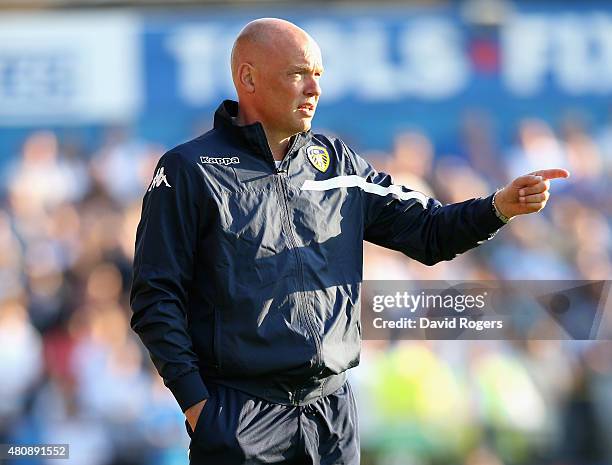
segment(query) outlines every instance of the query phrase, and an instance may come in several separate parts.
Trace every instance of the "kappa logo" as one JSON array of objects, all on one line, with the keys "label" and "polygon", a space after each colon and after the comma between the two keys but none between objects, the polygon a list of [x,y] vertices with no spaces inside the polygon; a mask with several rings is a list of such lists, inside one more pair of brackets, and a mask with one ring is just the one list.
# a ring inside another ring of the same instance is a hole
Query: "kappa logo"
[{"label": "kappa logo", "polygon": [[235,156],[233,157],[219,157],[215,158],[206,156],[201,156],[199,161],[203,164],[216,164],[223,165],[227,166],[228,165],[241,163],[240,162],[239,158]]},{"label": "kappa logo", "polygon": [[325,172],[328,168],[330,163],[330,157],[327,149],[321,146],[310,146],[307,150],[307,155],[309,160],[314,167],[321,172]]},{"label": "kappa logo", "polygon": [[168,183],[165,173],[164,175],[164,167],[160,167],[157,171],[149,187],[148,191],[151,191],[154,187],[159,187],[163,182],[167,188],[172,186]]}]

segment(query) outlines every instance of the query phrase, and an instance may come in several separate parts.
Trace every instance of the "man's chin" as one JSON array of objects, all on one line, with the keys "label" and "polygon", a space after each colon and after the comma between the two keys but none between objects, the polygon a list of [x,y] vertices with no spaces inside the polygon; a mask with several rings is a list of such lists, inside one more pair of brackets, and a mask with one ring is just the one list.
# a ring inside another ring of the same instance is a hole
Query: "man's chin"
[{"label": "man's chin", "polygon": [[311,129],[312,123],[312,118],[300,118],[297,120],[295,120],[293,125],[290,131],[291,134],[296,134],[301,132],[305,132]]},{"label": "man's chin", "polygon": [[300,128],[298,132],[304,132],[310,130],[312,126],[312,118],[305,118],[301,120]]}]

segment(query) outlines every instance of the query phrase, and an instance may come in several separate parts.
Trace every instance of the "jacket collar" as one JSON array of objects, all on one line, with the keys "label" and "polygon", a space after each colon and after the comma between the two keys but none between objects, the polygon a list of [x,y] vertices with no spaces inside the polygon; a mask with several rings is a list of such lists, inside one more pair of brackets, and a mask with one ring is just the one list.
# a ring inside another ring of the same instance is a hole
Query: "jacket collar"
[{"label": "jacket collar", "polygon": [[[230,100],[224,100],[216,110],[214,118],[214,128],[227,130],[251,150],[266,159],[274,160],[262,125],[259,121],[249,125],[241,126],[237,125],[234,120],[238,115],[238,102]],[[307,131],[296,134],[292,137],[289,143],[290,152],[289,155],[296,152],[311,140],[311,131]]]}]

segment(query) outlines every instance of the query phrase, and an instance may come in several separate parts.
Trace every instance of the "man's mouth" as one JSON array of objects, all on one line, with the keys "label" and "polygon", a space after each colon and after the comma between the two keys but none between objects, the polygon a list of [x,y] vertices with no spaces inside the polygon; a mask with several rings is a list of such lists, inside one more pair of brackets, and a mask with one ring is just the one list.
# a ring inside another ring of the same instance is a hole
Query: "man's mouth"
[{"label": "man's mouth", "polygon": [[298,111],[299,111],[309,117],[315,116],[314,115],[315,109],[315,105],[309,103],[305,103],[298,106]]},{"label": "man's mouth", "polygon": [[306,104],[301,104],[298,108],[298,109],[303,110],[314,111],[315,107],[314,105],[309,103],[304,103]]}]

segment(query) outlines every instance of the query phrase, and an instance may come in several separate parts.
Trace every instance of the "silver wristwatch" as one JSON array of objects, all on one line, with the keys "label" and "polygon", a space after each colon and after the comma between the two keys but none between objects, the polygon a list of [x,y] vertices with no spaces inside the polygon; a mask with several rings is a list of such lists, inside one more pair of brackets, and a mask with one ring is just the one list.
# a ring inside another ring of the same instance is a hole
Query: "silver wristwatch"
[{"label": "silver wristwatch", "polygon": [[506,224],[512,219],[502,214],[500,210],[498,208],[495,202],[495,199],[497,195],[501,189],[498,189],[493,196],[492,201],[492,207],[495,214],[504,224]]}]

